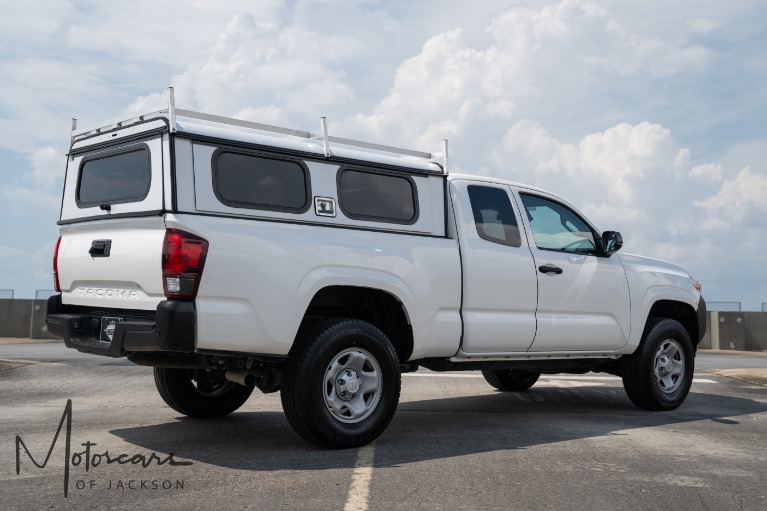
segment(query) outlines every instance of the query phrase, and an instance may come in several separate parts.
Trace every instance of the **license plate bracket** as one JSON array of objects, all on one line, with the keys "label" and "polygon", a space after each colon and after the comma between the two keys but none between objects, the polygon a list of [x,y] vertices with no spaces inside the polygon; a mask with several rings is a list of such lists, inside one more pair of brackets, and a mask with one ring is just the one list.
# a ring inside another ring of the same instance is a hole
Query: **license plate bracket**
[{"label": "license plate bracket", "polygon": [[120,317],[101,317],[101,323],[100,342],[104,344],[111,344],[113,339],[117,324],[124,321],[124,319]]}]

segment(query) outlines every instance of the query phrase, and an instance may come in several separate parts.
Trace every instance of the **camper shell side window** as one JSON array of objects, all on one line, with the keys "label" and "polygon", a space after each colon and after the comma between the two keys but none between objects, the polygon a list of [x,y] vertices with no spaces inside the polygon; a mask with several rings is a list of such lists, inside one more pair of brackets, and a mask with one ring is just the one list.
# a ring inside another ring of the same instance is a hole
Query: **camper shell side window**
[{"label": "camper shell side window", "polygon": [[337,173],[337,182],[340,207],[346,216],[353,219],[404,224],[414,224],[418,219],[418,203],[415,183],[411,177],[389,173],[347,168],[342,167]]},{"label": "camper shell side window", "polygon": [[257,153],[220,149],[213,154],[213,188],[216,196],[220,202],[230,207],[302,213],[309,209],[311,195],[307,168],[303,160],[262,155]]}]

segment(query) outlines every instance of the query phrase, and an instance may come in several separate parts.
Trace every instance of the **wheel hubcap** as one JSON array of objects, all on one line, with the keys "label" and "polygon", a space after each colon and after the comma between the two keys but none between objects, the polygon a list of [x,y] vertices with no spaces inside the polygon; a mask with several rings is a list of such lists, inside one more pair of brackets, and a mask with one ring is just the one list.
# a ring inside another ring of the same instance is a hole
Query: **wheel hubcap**
[{"label": "wheel hubcap", "polygon": [[344,423],[357,423],[367,418],[375,409],[380,401],[382,390],[382,378],[380,366],[375,358],[366,350],[359,348],[351,348],[341,352],[330,362],[325,371],[324,386],[324,398],[326,406],[333,417]]},{"label": "wheel hubcap", "polygon": [[663,393],[670,394],[677,390],[684,383],[685,363],[684,352],[679,342],[673,339],[667,339],[661,343],[655,355],[654,364],[654,375],[657,386]]},{"label": "wheel hubcap", "polygon": [[344,369],[338,376],[336,382],[336,393],[338,397],[345,401],[350,401],[355,397],[361,385],[360,379],[356,371],[349,369]]}]

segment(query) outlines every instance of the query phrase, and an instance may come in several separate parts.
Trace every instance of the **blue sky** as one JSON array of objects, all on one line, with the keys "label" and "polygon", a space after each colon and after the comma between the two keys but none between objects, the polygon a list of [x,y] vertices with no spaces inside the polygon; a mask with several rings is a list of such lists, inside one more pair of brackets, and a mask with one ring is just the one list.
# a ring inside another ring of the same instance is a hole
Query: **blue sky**
[{"label": "blue sky", "polygon": [[603,229],[621,230],[627,251],[679,262],[701,279],[708,300],[739,301],[752,311],[767,301],[767,274],[762,267],[767,247],[767,6],[763,1],[716,2],[678,1],[615,2],[582,0],[501,2],[377,1],[254,1],[124,2],[33,0],[18,5],[0,20],[0,271],[0,289],[14,289],[17,297],[32,297],[35,290],[51,288],[51,262],[71,116],[84,127],[155,104],[169,85],[174,85],[180,107],[314,131],[323,115],[336,135],[435,151],[444,137],[450,139],[453,171],[500,176],[544,187],[567,198]]}]

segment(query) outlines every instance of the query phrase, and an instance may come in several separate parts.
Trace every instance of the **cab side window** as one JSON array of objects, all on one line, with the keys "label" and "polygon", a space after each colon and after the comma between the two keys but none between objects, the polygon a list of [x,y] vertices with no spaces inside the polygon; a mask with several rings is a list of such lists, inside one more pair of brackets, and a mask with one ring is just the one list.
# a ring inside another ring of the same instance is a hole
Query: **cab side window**
[{"label": "cab side window", "polygon": [[561,204],[535,195],[520,194],[525,209],[528,217],[536,246],[540,249],[585,254],[596,254],[596,247],[593,231],[575,212]]},{"label": "cab side window", "polygon": [[481,238],[491,242],[514,247],[521,247],[521,240],[518,225],[508,194],[504,189],[484,186],[470,185],[467,189],[471,204],[477,233]]}]

